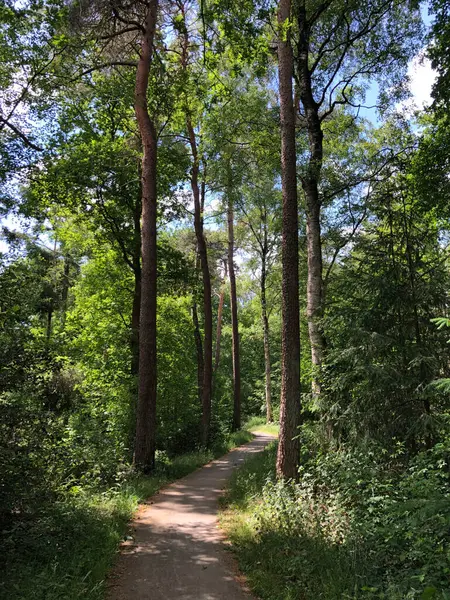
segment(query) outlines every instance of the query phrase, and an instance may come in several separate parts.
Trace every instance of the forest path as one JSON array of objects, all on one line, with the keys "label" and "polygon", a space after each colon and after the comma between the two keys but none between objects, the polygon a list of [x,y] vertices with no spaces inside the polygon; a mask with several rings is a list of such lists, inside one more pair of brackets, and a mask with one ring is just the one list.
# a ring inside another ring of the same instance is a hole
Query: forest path
[{"label": "forest path", "polygon": [[275,437],[255,432],[255,439],[163,489],[141,506],[132,524],[134,540],[131,544],[125,546],[109,581],[108,600],[248,600],[253,597],[239,583],[237,571],[232,558],[223,547],[224,537],[217,523],[218,499],[233,470],[253,454],[261,451]]}]

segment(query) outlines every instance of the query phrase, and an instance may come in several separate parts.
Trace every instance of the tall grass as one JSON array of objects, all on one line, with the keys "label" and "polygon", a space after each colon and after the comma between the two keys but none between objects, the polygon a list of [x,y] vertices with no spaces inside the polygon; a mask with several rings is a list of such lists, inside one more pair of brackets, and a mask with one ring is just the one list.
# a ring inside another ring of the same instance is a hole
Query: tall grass
[{"label": "tall grass", "polygon": [[275,481],[276,442],[273,442],[263,453],[253,456],[234,474],[222,503],[221,524],[231,542],[240,566],[254,592],[264,600],[329,600],[360,599],[359,591],[364,583],[365,559],[358,547],[332,544],[313,527],[303,533],[294,527],[282,526],[277,521],[277,511],[283,512],[287,505],[282,495],[276,501],[272,498],[270,504],[265,505],[263,498],[263,488]]},{"label": "tall grass", "polygon": [[120,542],[125,538],[129,522],[140,503],[168,483],[186,475],[234,447],[250,441],[253,437],[248,431],[233,433],[228,440],[212,451],[202,451],[183,455],[170,459],[160,455],[155,473],[151,477],[135,476],[118,485],[103,492],[73,488],[73,493],[64,495],[56,502],[39,507],[34,514],[27,518],[22,515],[7,530],[0,551],[3,556],[1,561],[0,600],[101,600],[104,596],[105,580],[117,554]]},{"label": "tall grass", "polygon": [[379,454],[354,449],[306,459],[300,470],[301,478],[299,483],[275,481],[276,444],[272,443],[263,453],[255,455],[234,473],[223,501],[221,523],[237,556],[240,566],[254,592],[263,600],[450,600],[450,555],[448,551],[450,512],[447,462],[448,446],[440,444],[411,458],[407,469],[398,470],[399,462],[382,461]]},{"label": "tall grass", "polygon": [[267,424],[265,417],[260,417],[254,416],[249,419],[245,425],[244,429],[251,432],[258,432],[267,433],[273,435],[278,435],[279,431],[279,424],[274,422]]}]

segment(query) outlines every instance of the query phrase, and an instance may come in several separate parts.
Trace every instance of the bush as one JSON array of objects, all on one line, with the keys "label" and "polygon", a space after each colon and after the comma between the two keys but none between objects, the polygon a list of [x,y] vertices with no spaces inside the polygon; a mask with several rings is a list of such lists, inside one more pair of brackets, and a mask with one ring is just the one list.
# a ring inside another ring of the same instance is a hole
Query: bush
[{"label": "bush", "polygon": [[[41,495],[47,484],[46,480],[33,491],[35,504],[27,503],[27,512],[18,509],[12,500],[13,493],[2,499],[2,506],[9,510],[8,517],[2,524],[1,555],[2,569],[0,580],[0,597],[11,600],[73,600],[81,598],[89,600],[101,600],[104,596],[104,583],[106,575],[114,560],[118,547],[127,530],[127,524],[139,502],[153,495],[160,487],[193,471],[213,459],[215,455],[210,449],[170,458],[165,451],[157,451],[156,469],[151,477],[138,476],[129,468],[124,468],[118,475],[116,483],[108,488],[95,490],[92,486],[74,485],[61,488],[53,493],[50,501],[48,496]],[[239,432],[228,441],[230,445],[248,440],[249,433]],[[33,470],[22,469],[22,474],[34,472],[33,485],[40,483],[37,473],[44,474],[45,470],[38,471],[37,466],[32,463]],[[15,471],[13,491],[17,494],[24,492],[19,486],[19,471]],[[29,480],[22,480],[23,490],[29,484]],[[16,518],[11,519],[12,507],[15,511]],[[222,448],[220,454],[227,449]]]},{"label": "bush", "polygon": [[241,565],[256,593],[263,599],[280,600],[313,600],[320,598],[325,600],[370,598],[379,600],[448,599],[450,564],[450,443],[441,443],[428,451],[424,451],[408,462],[401,446],[394,455],[388,456],[375,446],[350,451],[342,450],[302,463],[300,483],[276,482],[274,476],[275,453],[273,446],[261,456],[255,457],[234,475],[226,500],[229,510],[224,519],[225,527],[235,545]]}]

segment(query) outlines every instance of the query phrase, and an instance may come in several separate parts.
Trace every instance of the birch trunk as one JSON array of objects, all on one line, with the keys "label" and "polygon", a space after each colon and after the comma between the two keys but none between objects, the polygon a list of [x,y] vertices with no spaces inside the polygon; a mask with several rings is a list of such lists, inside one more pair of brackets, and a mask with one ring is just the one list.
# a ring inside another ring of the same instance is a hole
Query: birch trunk
[{"label": "birch trunk", "polygon": [[299,33],[297,52],[297,72],[299,84],[300,98],[305,112],[310,154],[306,174],[302,180],[302,185],[305,196],[306,206],[308,271],[307,288],[307,317],[313,369],[312,384],[312,392],[316,395],[320,394],[320,378],[326,343],[321,323],[324,307],[324,289],[322,271],[322,255],[320,218],[321,204],[319,194],[319,182],[321,174],[323,161],[323,134],[319,114],[319,107],[313,96],[311,77],[309,66],[309,31],[306,19],[306,6],[303,0],[297,8],[297,14]]}]

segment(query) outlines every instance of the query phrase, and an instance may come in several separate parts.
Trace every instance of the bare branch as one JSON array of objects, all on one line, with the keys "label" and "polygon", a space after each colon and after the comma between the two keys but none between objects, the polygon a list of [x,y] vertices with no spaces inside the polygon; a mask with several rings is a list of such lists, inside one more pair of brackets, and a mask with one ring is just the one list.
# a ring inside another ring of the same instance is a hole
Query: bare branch
[{"label": "bare branch", "polygon": [[144,33],[145,33],[145,29],[143,25],[137,21],[131,20],[126,19],[120,15],[117,9],[113,7],[112,9],[114,15],[117,20],[127,25],[133,26],[137,29]]},{"label": "bare branch", "polygon": [[94,66],[80,73],[75,77],[70,80],[72,82],[77,80],[81,77],[91,73],[97,70],[101,70],[109,67],[118,66],[124,66],[137,67],[137,62],[127,61],[113,61],[103,64]]},{"label": "bare branch", "polygon": [[130,26],[132,27],[125,28],[121,30],[104,35],[97,38],[99,40],[110,40],[114,38],[122,35],[126,33],[141,31],[138,27],[134,26]]}]

